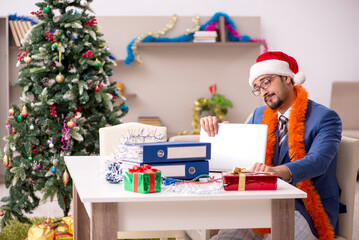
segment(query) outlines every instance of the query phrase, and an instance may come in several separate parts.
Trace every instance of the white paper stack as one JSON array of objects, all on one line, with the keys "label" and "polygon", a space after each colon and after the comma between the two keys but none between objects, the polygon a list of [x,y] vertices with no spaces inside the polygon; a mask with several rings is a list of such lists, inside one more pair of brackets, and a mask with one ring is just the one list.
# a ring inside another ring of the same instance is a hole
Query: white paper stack
[{"label": "white paper stack", "polygon": [[196,31],[194,34],[194,38],[193,42],[200,43],[212,43],[216,42],[217,36],[217,32],[215,31]]}]

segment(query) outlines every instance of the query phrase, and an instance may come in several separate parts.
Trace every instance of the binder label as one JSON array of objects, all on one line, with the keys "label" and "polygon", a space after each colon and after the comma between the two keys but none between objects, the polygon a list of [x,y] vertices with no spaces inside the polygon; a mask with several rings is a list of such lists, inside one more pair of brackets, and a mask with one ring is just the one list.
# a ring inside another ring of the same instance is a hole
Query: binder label
[{"label": "binder label", "polygon": [[190,146],[186,147],[168,147],[167,150],[167,159],[187,158],[205,158],[206,156],[206,150],[207,150],[206,146]]}]

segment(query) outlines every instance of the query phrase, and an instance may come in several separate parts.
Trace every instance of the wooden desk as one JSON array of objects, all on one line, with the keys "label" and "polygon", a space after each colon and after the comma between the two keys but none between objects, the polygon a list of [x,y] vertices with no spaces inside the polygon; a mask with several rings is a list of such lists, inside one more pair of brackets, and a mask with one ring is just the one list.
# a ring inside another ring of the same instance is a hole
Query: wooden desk
[{"label": "wooden desk", "polygon": [[81,240],[104,240],[117,239],[117,231],[143,231],[211,229],[252,228],[259,228],[272,227],[272,239],[294,239],[294,198],[306,198],[306,193],[281,180],[278,181],[277,191],[230,191],[216,194],[206,195],[189,194],[183,195],[171,192],[165,192],[149,194],[134,193],[125,191],[123,184],[111,184],[105,181],[104,175],[99,172],[104,158],[95,156],[89,157],[65,157],[65,161],[74,184],[74,239]]}]

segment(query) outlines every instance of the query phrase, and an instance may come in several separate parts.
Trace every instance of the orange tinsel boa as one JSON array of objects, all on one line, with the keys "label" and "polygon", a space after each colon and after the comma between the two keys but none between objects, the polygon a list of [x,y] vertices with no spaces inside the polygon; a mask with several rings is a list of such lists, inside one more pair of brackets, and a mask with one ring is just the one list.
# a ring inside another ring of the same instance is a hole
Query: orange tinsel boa
[{"label": "orange tinsel boa", "polygon": [[[293,102],[288,124],[288,137],[289,155],[292,161],[300,160],[306,156],[304,141],[305,127],[305,115],[307,110],[308,98],[308,92],[301,86],[294,86],[296,97]],[[307,198],[302,199],[304,203],[306,210],[311,217],[320,240],[334,239],[334,231],[327,214],[324,209],[319,195],[316,190],[310,178],[295,184],[298,188],[307,193]],[[272,110],[267,106],[264,112],[262,123],[268,125],[267,145],[265,163],[269,166],[273,166],[273,156],[277,138],[276,135],[276,130],[278,123],[278,115],[276,110]],[[268,231],[257,231],[256,232],[268,233]]]}]

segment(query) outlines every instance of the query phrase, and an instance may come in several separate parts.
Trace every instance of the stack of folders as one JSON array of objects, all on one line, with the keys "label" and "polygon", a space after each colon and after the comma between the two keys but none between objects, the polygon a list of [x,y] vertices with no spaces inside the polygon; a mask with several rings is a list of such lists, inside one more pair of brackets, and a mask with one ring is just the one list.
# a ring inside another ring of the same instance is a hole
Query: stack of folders
[{"label": "stack of folders", "polygon": [[217,32],[215,31],[196,31],[194,34],[194,38],[193,42],[200,43],[212,43],[216,42],[217,34]]},{"label": "stack of folders", "polygon": [[200,175],[209,173],[209,166],[208,161],[211,157],[211,143],[201,142],[179,141],[175,142],[138,143],[130,144],[125,144],[118,148],[118,152],[117,157],[122,163],[125,170],[126,170],[135,166],[140,166],[144,164],[148,164],[155,168],[159,169],[164,177],[183,179],[192,179],[197,177]]}]

